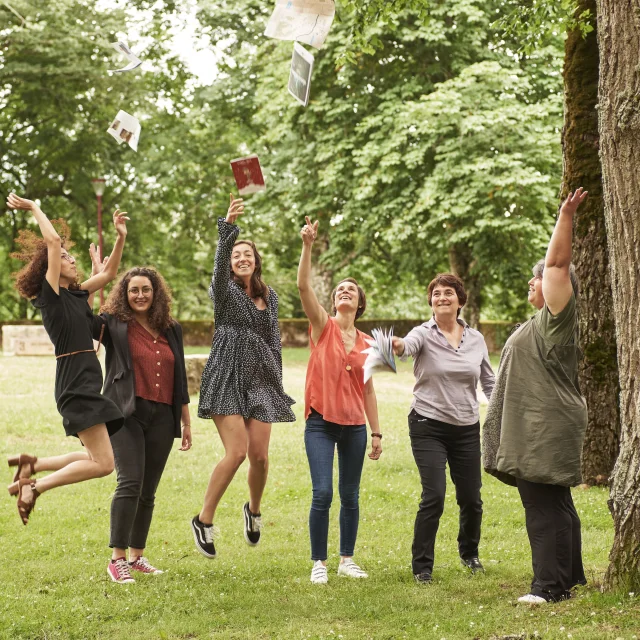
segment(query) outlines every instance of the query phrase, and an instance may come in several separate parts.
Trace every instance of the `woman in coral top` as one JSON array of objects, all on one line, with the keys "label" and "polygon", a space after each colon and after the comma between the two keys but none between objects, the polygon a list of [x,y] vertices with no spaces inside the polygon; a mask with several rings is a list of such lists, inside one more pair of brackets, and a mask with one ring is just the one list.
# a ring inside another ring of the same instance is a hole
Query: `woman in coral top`
[{"label": "woman in coral top", "polygon": [[318,221],[312,224],[308,216],[301,232],[303,246],[298,272],[297,282],[304,310],[310,322],[310,343],[311,353],[308,365],[305,390],[305,445],[309,463],[313,490],[309,521],[312,561],[311,583],[326,584],[328,580],[326,564],[329,515],[333,492],[332,480],[334,452],[338,450],[340,510],[340,562],[337,575],[365,579],[368,575],[353,560],[359,520],[359,488],[367,440],[365,413],[372,431],[372,447],[369,458],[378,460],[382,452],[376,396],[371,378],[365,385],[363,367],[366,357],[361,352],[367,348],[366,335],[355,328],[355,320],[363,315],[366,307],[365,294],[354,279],[348,278],[340,282],[331,294],[333,318],[321,306],[311,285],[311,262],[312,246],[317,235]]}]

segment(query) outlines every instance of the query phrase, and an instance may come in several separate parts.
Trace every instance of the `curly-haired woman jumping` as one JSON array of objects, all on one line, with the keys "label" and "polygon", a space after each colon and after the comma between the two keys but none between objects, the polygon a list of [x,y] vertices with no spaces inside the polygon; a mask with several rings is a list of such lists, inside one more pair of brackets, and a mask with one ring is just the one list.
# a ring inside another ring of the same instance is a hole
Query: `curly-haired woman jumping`
[{"label": "curly-haired woman jumping", "polygon": [[[30,210],[39,224],[43,239],[39,239],[31,231],[23,231],[18,241],[23,250],[14,256],[28,263],[16,275],[16,287],[22,296],[32,300],[32,304],[41,311],[44,326],[54,346],[57,360],[55,394],[58,410],[62,416],[66,434],[78,436],[86,451],[41,459],[25,454],[9,458],[9,466],[18,466],[13,482],[8,491],[18,497],[18,511],[25,526],[39,494],[50,489],[108,475],[114,470],[114,458],[109,437],[123,425],[123,415],[112,401],[101,395],[102,371],[93,346],[92,331],[93,315],[87,303],[87,296],[105,286],[115,278],[126,238],[126,212],[114,211],[113,220],[118,236],[108,264],[102,272],[78,285],[75,259],[68,252],[69,242],[61,237],[47,217],[33,201],[10,194],[7,201],[8,208]],[[35,472],[53,470],[52,474],[36,480],[31,477]]]}]

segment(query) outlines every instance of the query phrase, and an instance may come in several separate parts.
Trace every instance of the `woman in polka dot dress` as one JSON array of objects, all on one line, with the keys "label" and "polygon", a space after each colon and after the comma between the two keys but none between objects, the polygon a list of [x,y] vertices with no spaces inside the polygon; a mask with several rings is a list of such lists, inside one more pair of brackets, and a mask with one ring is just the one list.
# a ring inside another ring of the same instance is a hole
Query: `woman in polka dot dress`
[{"label": "woman in polka dot dress", "polygon": [[245,458],[249,458],[248,482],[249,486],[249,500],[243,507],[245,541],[253,547],[259,542],[261,525],[260,504],[268,474],[268,449],[272,422],[295,422],[295,416],[290,407],[295,403],[283,390],[281,347],[278,319],[278,298],[274,290],[261,280],[261,258],[251,241],[237,240],[240,230],[235,224],[236,218],[244,212],[243,200],[231,197],[227,217],[218,219],[219,237],[212,282],[208,292],[214,303],[215,331],[210,355],[202,376],[198,417],[214,419],[226,453],[213,470],[205,495],[202,510],[191,522],[197,548],[205,557],[214,558],[216,554],[213,538],[213,520],[216,509],[226,489]]}]

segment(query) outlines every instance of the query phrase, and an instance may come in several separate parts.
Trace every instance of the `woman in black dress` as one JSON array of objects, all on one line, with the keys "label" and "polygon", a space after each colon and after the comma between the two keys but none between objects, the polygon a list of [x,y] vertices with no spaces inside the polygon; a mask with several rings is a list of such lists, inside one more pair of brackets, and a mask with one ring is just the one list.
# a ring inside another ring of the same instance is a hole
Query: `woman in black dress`
[{"label": "woman in black dress", "polygon": [[[58,410],[62,416],[66,434],[78,436],[86,451],[49,458],[37,458],[23,454],[8,460],[18,467],[10,493],[18,495],[18,511],[25,526],[39,494],[50,489],[108,475],[114,470],[114,458],[109,437],[123,425],[123,415],[112,401],[101,395],[102,371],[93,345],[92,332],[93,315],[86,301],[89,295],[105,286],[115,278],[126,238],[126,213],[115,210],[113,220],[118,236],[109,261],[103,272],[78,285],[75,260],[68,252],[65,243],[46,216],[34,202],[9,194],[8,208],[30,210],[38,223],[43,237],[42,241],[29,231],[23,232],[18,242],[24,250],[16,256],[28,262],[16,276],[16,286],[21,295],[32,300],[33,305],[41,310],[44,326],[54,346],[57,360],[55,395]],[[30,476],[43,470],[54,470],[52,474],[36,480]]]},{"label": "woman in black dress", "polygon": [[[112,289],[94,324],[94,339],[102,332],[106,351],[104,394],[119,407],[125,418],[124,426],[111,438],[117,474],[117,485],[111,506],[110,546],[113,554],[106,572],[115,583],[134,583],[131,572],[156,575],[164,573],[149,562],[144,553],[155,504],[155,494],[175,439],[182,438],[181,452],[191,449],[191,432],[187,383],[181,326],[171,315],[171,293],[163,277],[153,268],[135,267],[125,273]],[[102,270],[102,265],[92,251],[94,274]]]},{"label": "woman in black dress", "polygon": [[282,364],[280,335],[278,323],[278,299],[274,290],[261,280],[261,258],[251,241],[236,241],[240,231],[234,222],[243,212],[243,201],[232,196],[227,216],[218,220],[219,240],[209,294],[214,303],[215,331],[210,355],[202,376],[198,416],[214,420],[226,452],[213,471],[206,492],[201,512],[192,519],[192,528],[197,549],[206,557],[214,558],[216,554],[213,538],[213,520],[216,508],[240,465],[248,456],[250,465],[248,470],[249,500],[243,505],[244,535],[247,543],[253,547],[259,542],[261,525],[260,504],[268,473],[268,449],[272,422],[295,422],[295,416],[290,407],[295,401],[284,392],[282,384]]}]

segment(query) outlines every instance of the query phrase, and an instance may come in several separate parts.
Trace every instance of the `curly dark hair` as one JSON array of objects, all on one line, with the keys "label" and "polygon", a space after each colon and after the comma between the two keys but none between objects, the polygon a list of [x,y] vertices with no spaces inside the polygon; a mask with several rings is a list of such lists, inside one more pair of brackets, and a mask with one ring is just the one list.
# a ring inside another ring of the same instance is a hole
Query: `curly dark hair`
[{"label": "curly dark hair", "polygon": [[111,314],[119,320],[127,323],[133,320],[135,315],[128,302],[128,289],[130,280],[136,276],[146,277],[150,280],[153,290],[153,301],[148,313],[149,324],[154,331],[163,332],[176,323],[171,316],[172,295],[169,287],[161,274],[151,267],[133,267],[123,274],[113,287],[100,311]]},{"label": "curly dark hair", "polygon": [[[19,250],[10,254],[12,258],[19,260],[26,263],[19,271],[11,274],[15,281],[15,286],[20,295],[28,299],[33,299],[39,295],[48,267],[48,249],[45,240],[33,231],[28,229],[20,230],[16,242]],[[68,250],[75,245],[70,239],[70,230],[68,224],[62,219],[50,220],[61,238],[61,247]],[[77,281],[69,284],[69,289],[76,290],[81,287]]]},{"label": "curly dark hair", "polygon": [[[467,294],[465,290],[463,281],[457,276],[451,273],[440,273],[428,284],[428,302],[429,306],[432,306],[432,295],[436,286],[450,287],[455,290],[459,302],[462,307],[467,303]],[[457,316],[459,316],[461,310],[460,307],[457,311]]]},{"label": "curly dark hair", "polygon": [[[255,243],[249,240],[239,240],[234,243],[234,247],[241,244],[245,244],[251,247],[253,251],[255,260],[255,268],[250,280],[250,292],[253,296],[262,298],[267,305],[268,303],[269,289],[262,279],[262,259],[256,247]],[[231,279],[243,289],[247,288],[241,278],[235,274],[230,265],[231,275]]]}]

